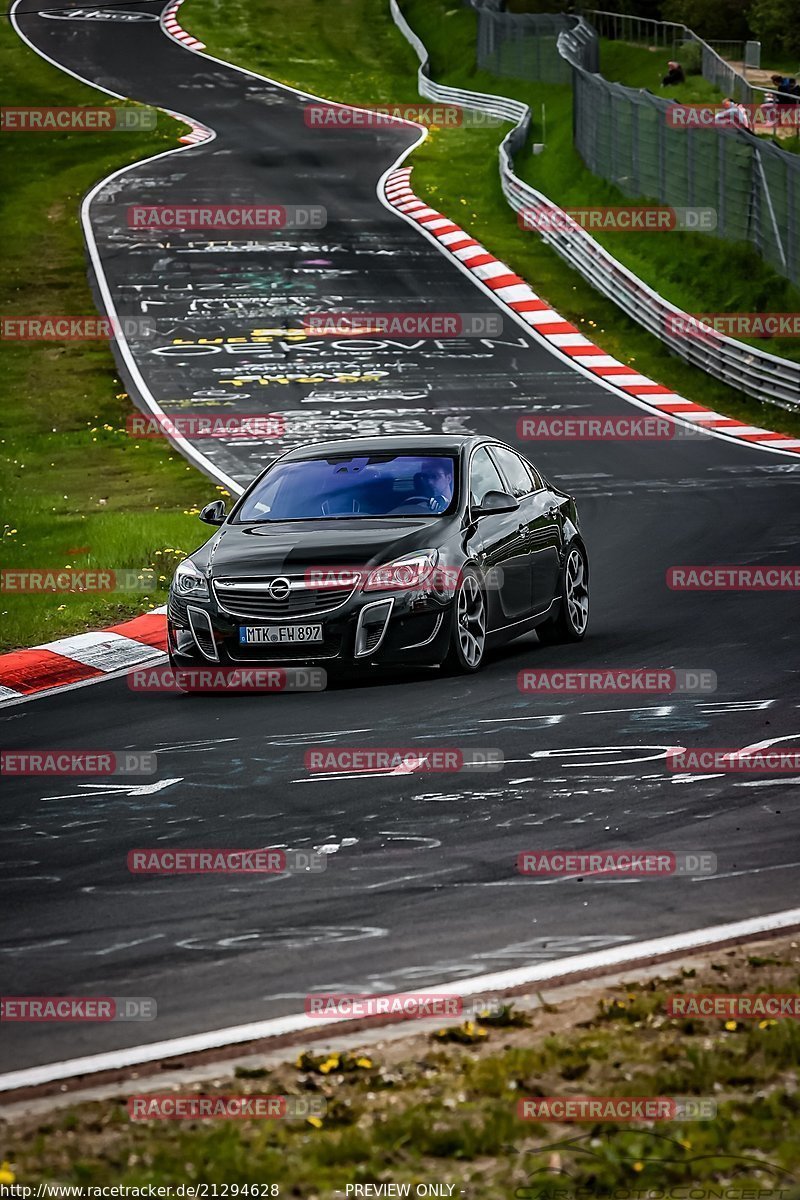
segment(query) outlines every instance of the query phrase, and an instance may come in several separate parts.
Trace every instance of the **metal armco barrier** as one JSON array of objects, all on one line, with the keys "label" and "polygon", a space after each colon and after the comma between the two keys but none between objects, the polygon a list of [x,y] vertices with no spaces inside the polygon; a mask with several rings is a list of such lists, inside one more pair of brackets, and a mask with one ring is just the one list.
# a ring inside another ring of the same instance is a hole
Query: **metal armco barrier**
[{"label": "metal armco barrier", "polygon": [[587,69],[597,71],[599,63],[598,40],[594,30],[583,22],[576,23],[575,18],[566,14],[512,13],[505,11],[494,3],[488,5],[485,1],[478,6],[474,6],[478,16],[477,48],[476,55],[478,67],[495,75],[542,82],[569,84],[572,76],[569,62],[557,51],[558,36],[573,27],[581,28],[590,36],[584,61]]},{"label": "metal armco barrier", "polygon": [[499,165],[502,189],[510,206],[517,212],[533,208],[539,213],[552,214],[552,229],[540,229],[537,234],[593,286],[619,306],[625,313],[671,348],[679,357],[751,397],[792,411],[800,410],[800,362],[780,358],[716,332],[700,338],[675,333],[673,326],[691,325],[691,316],[668,302],[623,265],[557,205],[516,176],[512,156],[526,145],[531,122],[530,108],[522,102],[505,97],[441,85],[431,79],[427,49],[405,19],[396,0],[389,0],[393,21],[416,52],[419,60],[418,85],[420,96],[485,112],[514,124],[499,146]]}]

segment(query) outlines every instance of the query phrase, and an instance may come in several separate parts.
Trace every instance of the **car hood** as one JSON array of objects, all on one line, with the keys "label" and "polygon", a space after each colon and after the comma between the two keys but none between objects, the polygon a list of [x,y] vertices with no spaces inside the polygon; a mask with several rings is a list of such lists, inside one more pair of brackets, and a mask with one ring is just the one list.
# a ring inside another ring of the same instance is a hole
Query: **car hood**
[{"label": "car hood", "polygon": [[355,520],[324,519],[315,521],[265,523],[257,525],[225,526],[203,549],[191,556],[200,569],[209,567],[212,577],[250,576],[275,573],[294,574],[309,568],[348,566],[376,566],[416,551],[440,545],[454,524],[453,518],[422,518]]}]

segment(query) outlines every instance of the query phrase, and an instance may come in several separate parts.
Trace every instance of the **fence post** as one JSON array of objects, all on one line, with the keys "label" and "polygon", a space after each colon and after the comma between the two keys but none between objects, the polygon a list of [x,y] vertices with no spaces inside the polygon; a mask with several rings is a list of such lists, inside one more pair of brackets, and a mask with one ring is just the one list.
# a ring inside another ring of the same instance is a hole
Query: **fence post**
[{"label": "fence post", "polygon": [[763,188],[764,196],[767,205],[774,236],[785,272],[788,264],[773,205],[768,181],[763,166],[760,147],[756,146],[754,150],[755,157]]}]

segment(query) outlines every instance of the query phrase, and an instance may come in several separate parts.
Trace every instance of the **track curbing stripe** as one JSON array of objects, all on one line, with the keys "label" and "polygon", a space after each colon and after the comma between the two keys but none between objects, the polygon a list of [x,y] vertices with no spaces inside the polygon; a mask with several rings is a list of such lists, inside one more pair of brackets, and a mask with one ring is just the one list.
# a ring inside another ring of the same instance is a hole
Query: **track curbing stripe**
[{"label": "track curbing stripe", "polygon": [[[447,231],[438,227],[438,219],[446,214],[434,214],[410,187],[411,168],[403,167],[388,171],[382,181],[382,195],[388,205],[414,222],[463,268],[554,349],[558,351],[574,366],[579,366],[627,399],[634,399],[642,406],[692,422],[718,436],[765,450],[800,455],[800,440],[739,422],[690,401],[607,355],[547,304],[523,281],[511,283],[518,278],[510,268],[454,222],[447,218]],[[419,218],[431,214],[436,218],[432,223]]]}]

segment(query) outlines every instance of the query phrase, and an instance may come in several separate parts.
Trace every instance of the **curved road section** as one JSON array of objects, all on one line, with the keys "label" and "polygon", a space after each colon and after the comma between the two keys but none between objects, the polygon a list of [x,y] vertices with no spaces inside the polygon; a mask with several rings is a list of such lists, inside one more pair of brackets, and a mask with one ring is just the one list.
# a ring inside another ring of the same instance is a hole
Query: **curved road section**
[{"label": "curved road section", "polygon": [[[792,564],[796,559],[800,466],[794,458],[709,437],[655,441],[541,442],[532,455],[547,475],[577,496],[593,564],[593,613],[583,645],[546,648],[532,635],[495,656],[480,677],[397,676],[320,694],[192,699],[131,692],[123,678],[19,706],[3,716],[5,747],[28,749],[66,746],[157,751],[157,777],[130,781],[20,780],[6,792],[1,833],[11,869],[3,883],[5,994],[148,996],[158,1001],[157,1021],[84,1025],[20,1025],[3,1058],[7,1070],[300,1012],[306,992],[411,990],[787,909],[796,893],[800,818],[791,803],[796,773],[670,772],[663,757],[671,746],[740,748],[760,743],[797,744],[796,593],[670,591],[665,572],[680,564]],[[153,318],[157,334],[130,342],[125,374],[140,404],[169,414],[276,413],[283,423],[279,441],[197,440],[185,450],[211,474],[242,485],[282,447],[348,434],[475,431],[517,442],[517,421],[526,415],[615,416],[639,412],[544,347],[433,245],[377,199],[378,180],[419,137],[415,127],[339,130],[309,126],[304,96],[176,45],[153,20],[67,20],[39,13],[25,0],[15,12],[19,32],[57,65],[110,91],[190,116],[217,137],[129,168],[98,187],[85,208],[95,244],[95,282],[122,316]],[[130,875],[126,863],[131,848],[150,847],[276,847],[325,853],[326,871],[281,877]],[[503,769],[486,774],[309,775],[303,758],[309,747],[493,747],[505,756]],[[529,878],[517,872],[523,850],[633,848],[714,855],[717,871],[647,879]],[[646,667],[715,671],[718,690],[708,694],[550,696],[519,691],[521,669]],[[388,311],[502,315],[502,332],[484,338],[320,338],[295,334],[309,313]],[[325,223],[243,236],[133,228],[131,207],[254,203],[325,210]],[[161,6],[143,4],[135,11],[157,17]]]}]

